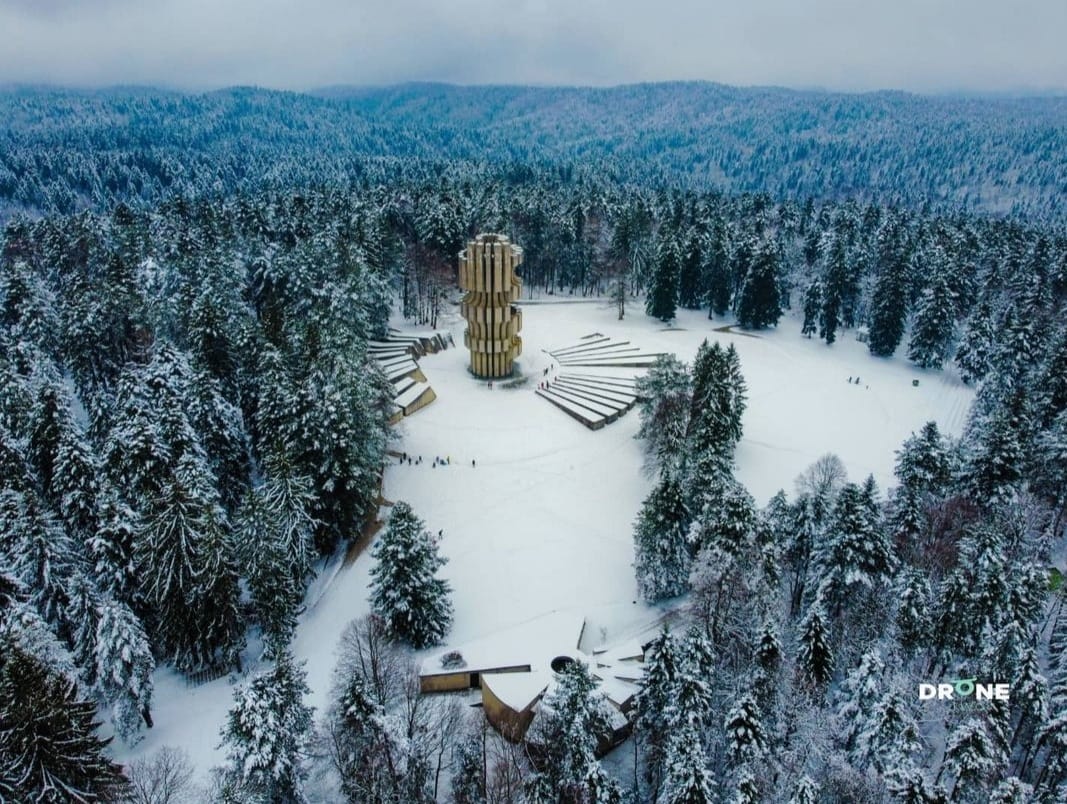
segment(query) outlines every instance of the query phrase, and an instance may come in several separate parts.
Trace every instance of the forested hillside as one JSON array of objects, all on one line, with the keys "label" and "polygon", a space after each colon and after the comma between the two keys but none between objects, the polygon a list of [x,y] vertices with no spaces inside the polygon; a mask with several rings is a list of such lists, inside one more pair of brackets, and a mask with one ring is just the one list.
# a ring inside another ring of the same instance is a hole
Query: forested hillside
[{"label": "forested hillside", "polygon": [[66,213],[116,202],[153,203],[168,193],[221,193],[385,176],[412,170],[411,158],[435,164],[456,160],[517,168],[549,164],[579,175],[611,176],[614,180],[694,189],[768,193],[774,199],[813,197],[894,202],[1063,221],[1067,168],[1061,137],[1067,122],[1067,99],[1052,97],[1015,99],[928,97],[894,93],[851,95],[763,88],[742,89],[704,83],[678,83],[598,89],[411,85],[380,89],[335,89],[311,95],[236,88],[196,96],[141,88],[85,92],[26,88],[0,91],[0,216],[16,210]]},{"label": "forested hillside", "polygon": [[[734,477],[733,452],[744,430],[745,372],[734,349],[705,344],[691,366],[665,359],[645,380],[641,435],[656,482],[634,529],[637,586],[649,601],[671,599],[681,625],[654,643],[636,716],[637,801],[1060,801],[1067,778],[1067,613],[1061,576],[1067,481],[1067,243],[1062,226],[1064,101],[1057,99],[983,102],[884,95],[858,97],[670,85],[601,90],[407,88],[312,96],[237,89],[198,97],[136,89],[91,93],[19,90],[2,95],[1,189],[7,217],[0,246],[0,799],[115,800],[126,786],[94,724],[110,719],[117,739],[133,743],[152,723],[153,669],[165,664],[186,675],[233,672],[253,658],[272,668],[238,689],[224,735],[231,762],[216,775],[221,801],[297,801],[311,769],[336,781],[332,800],[428,801],[448,755],[455,801],[617,801],[624,795],[596,764],[589,677],[577,668],[552,701],[569,719],[545,717],[547,763],[514,752],[502,770],[478,761],[478,735],[452,728],[430,739],[416,687],[379,683],[359,660],[344,666],[344,695],[317,723],[302,702],[303,672],[288,651],[316,562],[346,548],[377,509],[390,390],[366,353],[393,313],[429,325],[454,298],[456,253],[474,232],[499,230],[524,247],[524,294],[611,296],[621,316],[647,315],[667,323],[684,307],[744,330],[785,329],[832,344],[863,325],[872,361],[898,355],[929,371],[947,367],[978,388],[967,429],[957,442],[928,425],[899,448],[895,488],[847,476],[829,455],[768,503],[754,500]],[[1012,683],[1009,704],[919,709],[913,682],[972,678]],[[416,512],[401,509],[387,556],[398,574],[413,543],[437,569]],[[432,606],[437,617],[407,635],[420,647],[442,637],[452,613]],[[1010,197],[1025,220],[939,209],[942,201],[992,212]],[[351,628],[351,651],[380,636],[368,620]],[[375,648],[400,663],[411,654],[380,642]],[[589,728],[570,740],[567,723],[581,719]],[[505,777],[508,798],[486,787]]]}]

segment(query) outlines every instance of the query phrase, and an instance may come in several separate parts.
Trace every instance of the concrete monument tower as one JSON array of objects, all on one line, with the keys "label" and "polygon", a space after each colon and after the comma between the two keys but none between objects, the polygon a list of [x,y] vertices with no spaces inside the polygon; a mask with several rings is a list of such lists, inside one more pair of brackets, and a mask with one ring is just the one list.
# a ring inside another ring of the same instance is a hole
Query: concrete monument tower
[{"label": "concrete monument tower", "polygon": [[522,259],[522,248],[510,243],[507,237],[499,234],[478,234],[459,255],[459,286],[466,292],[461,303],[461,313],[468,323],[463,339],[470,352],[470,369],[475,376],[492,379],[511,375],[514,359],[521,354],[521,339],[518,334],[522,325],[522,311],[514,304],[521,296],[521,280],[514,274]]}]

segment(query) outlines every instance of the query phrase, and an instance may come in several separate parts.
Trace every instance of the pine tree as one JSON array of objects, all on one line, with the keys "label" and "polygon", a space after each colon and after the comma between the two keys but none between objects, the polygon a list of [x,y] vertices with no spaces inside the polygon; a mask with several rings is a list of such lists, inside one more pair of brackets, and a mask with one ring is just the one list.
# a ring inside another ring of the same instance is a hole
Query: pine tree
[{"label": "pine tree", "polygon": [[931,636],[929,619],[930,595],[930,587],[926,575],[916,570],[909,568],[903,570],[897,581],[899,585],[896,621],[898,636],[898,642],[906,655],[914,655],[924,649],[928,644]]},{"label": "pine tree", "polygon": [[869,325],[869,337],[868,346],[870,353],[876,356],[889,357],[895,352],[903,336],[908,312],[909,278],[908,264],[901,251],[899,230],[895,230],[883,245],[880,261],[882,265],[873,293]]},{"label": "pine tree", "polygon": [[686,309],[698,309],[704,302],[706,294],[706,288],[702,287],[702,265],[704,261],[702,250],[702,240],[699,230],[695,227],[691,227],[686,237],[679,260],[678,283],[678,304]]},{"label": "pine tree", "polygon": [[759,804],[764,800],[755,777],[748,765],[744,765],[738,770],[735,786],[735,792],[730,804]]},{"label": "pine tree", "polygon": [[58,512],[71,533],[76,534],[83,542],[89,540],[100,526],[98,509],[102,492],[98,463],[88,443],[82,434],[73,430],[67,430],[61,435],[57,449],[52,486]]},{"label": "pine tree", "polygon": [[79,698],[76,685],[15,645],[8,643],[0,654],[0,795],[15,801],[47,801],[100,802],[114,800],[124,792],[125,782],[120,768],[104,754],[108,741],[96,737],[95,704]]},{"label": "pine tree", "polygon": [[822,299],[819,322],[819,336],[829,345],[835,341],[837,330],[842,322],[842,305],[848,273],[845,242],[841,236],[835,236],[831,245],[824,271]]},{"label": "pine tree", "polygon": [[850,752],[856,748],[857,737],[866,725],[875,704],[882,690],[885,667],[880,651],[873,649],[863,654],[858,666],[850,671],[838,689],[837,696],[840,700],[836,713],[836,724],[835,735],[843,747]]},{"label": "pine tree", "polygon": [[452,800],[454,804],[484,804],[487,800],[486,793],[484,759],[484,749],[482,737],[478,735],[472,735],[460,743],[456,751],[456,768],[453,774],[451,784]]},{"label": "pine tree", "polygon": [[803,305],[803,320],[801,334],[809,339],[817,331],[820,314],[822,307],[822,290],[820,282],[817,278],[809,284],[804,296]]},{"label": "pine tree", "polygon": [[890,545],[880,524],[872,519],[871,512],[861,489],[850,482],[839,493],[828,535],[817,555],[820,578],[831,582],[829,600],[835,612],[840,609],[851,589],[857,586],[873,587],[888,579],[896,563]]},{"label": "pine tree", "polygon": [[988,299],[983,299],[970,315],[967,325],[956,351],[955,360],[963,380],[968,383],[975,383],[983,379],[989,370],[996,339],[996,332],[994,324],[994,316]]},{"label": "pine tree", "polygon": [[663,355],[658,358],[646,374],[638,379],[636,385],[639,413],[641,422],[637,437],[643,441],[646,453],[652,459],[653,465],[661,470],[680,468],[684,455],[684,446],[691,405],[691,378],[687,367],[672,355]]},{"label": "pine tree", "polygon": [[1011,777],[1000,782],[990,793],[989,804],[1030,804],[1033,800],[1033,790],[1032,786],[1015,777]]},{"label": "pine tree", "polygon": [[296,626],[296,616],[303,597],[314,554],[314,523],[308,512],[314,500],[308,478],[289,476],[287,467],[276,459],[269,459],[268,477],[248,497],[238,516],[238,539],[250,590],[263,631],[267,656],[277,655],[288,645]]},{"label": "pine tree", "polygon": [[745,329],[760,329],[777,325],[782,312],[779,295],[778,256],[774,243],[768,239],[760,244],[755,253],[751,267],[744,280],[739,298],[737,314],[739,324]]},{"label": "pine tree", "polygon": [[731,479],[718,485],[713,494],[708,494],[705,507],[697,528],[697,549],[713,547],[737,559],[741,558],[751,545],[758,519],[754,501],[741,484]]},{"label": "pine tree", "polygon": [[819,792],[818,787],[811,777],[805,774],[800,777],[793,789],[789,799],[789,804],[817,804]]},{"label": "pine tree", "polygon": [[610,724],[604,708],[607,704],[596,689],[597,683],[581,661],[569,663],[558,675],[555,688],[544,697],[536,724],[537,733],[530,739],[543,756],[539,771],[525,781],[527,795],[535,801],[558,801],[621,802],[621,792],[616,784],[600,767],[595,755],[598,739],[610,732]]},{"label": "pine tree", "polygon": [[1026,454],[1026,439],[1031,427],[1026,392],[1021,385],[1011,390],[1008,397],[990,414],[977,422],[968,440],[962,473],[965,486],[975,500],[981,504],[991,506],[1011,498],[1021,477]]},{"label": "pine tree", "polygon": [[1012,746],[1023,745],[1028,753],[1038,730],[1047,721],[1049,713],[1049,686],[1045,676],[1041,673],[1036,650],[1032,645],[1025,649],[1018,663],[1018,668],[1012,682],[1011,706],[1015,714],[1015,728],[1010,742]]},{"label": "pine tree", "polygon": [[948,804],[949,798],[943,787],[936,783],[931,787],[928,783],[922,771],[913,767],[896,768],[886,775],[886,789],[895,799],[903,804]]},{"label": "pine tree", "polygon": [[821,603],[817,602],[810,607],[800,625],[800,635],[797,653],[798,666],[806,682],[817,689],[824,689],[833,677],[834,661],[830,645],[830,637],[825,615]]},{"label": "pine tree", "polygon": [[950,287],[947,272],[942,268],[934,268],[935,272],[919,303],[908,347],[908,358],[923,368],[941,368],[950,346],[955,329],[955,295]]},{"label": "pine tree", "polygon": [[153,688],[152,674],[155,667],[150,645],[140,622],[128,607],[115,601],[106,601],[101,604],[95,640],[96,653],[94,660],[98,684],[104,697],[113,704],[113,719],[117,732],[130,743],[141,724],[153,725],[150,712]]},{"label": "pine tree", "polygon": [[30,600],[42,617],[53,625],[72,630],[77,625],[70,621],[69,603],[71,582],[78,574],[80,556],[76,546],[36,493],[29,489],[24,492],[0,491],[0,532],[3,536],[3,546],[10,557],[11,567],[30,592]]},{"label": "pine tree", "polygon": [[646,780],[653,790],[659,789],[664,773],[663,762],[673,725],[671,715],[678,681],[683,672],[678,646],[666,623],[661,632],[649,647],[644,670],[645,674],[641,687],[636,697],[636,717],[635,721],[638,737],[644,747]]},{"label": "pine tree", "polygon": [[709,229],[709,237],[705,252],[705,263],[704,268],[707,278],[706,282],[708,295],[709,316],[724,316],[731,307],[730,250],[728,229],[721,217],[716,216]]},{"label": "pine tree", "polygon": [[689,512],[685,504],[681,487],[669,471],[665,471],[639,512],[634,532],[635,566],[639,588],[644,599],[650,602],[683,594],[689,587],[689,570],[691,562],[688,543]]},{"label": "pine tree", "polygon": [[371,554],[377,563],[371,571],[372,609],[387,622],[393,634],[417,649],[438,643],[451,626],[453,614],[448,583],[435,577],[436,573],[445,563],[422,522],[407,503],[400,501],[394,505],[387,528]]},{"label": "pine tree", "polygon": [[740,371],[739,359],[733,345],[724,351],[718,343],[710,345],[706,341],[699,347],[693,367],[693,389],[687,436],[687,459],[690,476],[688,480],[688,501],[694,513],[702,508],[707,492],[732,475],[733,454],[742,432],[742,418],[746,405],[746,387]]},{"label": "pine tree", "polygon": [[655,804],[713,804],[716,800],[716,785],[713,774],[708,766],[698,731],[692,726],[686,726],[671,733],[667,743],[663,761],[663,783]]},{"label": "pine tree", "polygon": [[1039,398],[1035,405],[1037,420],[1043,428],[1049,428],[1053,423],[1067,408],[1067,327],[1065,327],[1054,342],[1048,356],[1043,362],[1039,377],[1035,384]]},{"label": "pine tree", "polygon": [[101,601],[97,589],[84,574],[77,572],[66,582],[67,598],[63,618],[67,625],[68,641],[76,663],[81,671],[81,677],[86,689],[91,690],[95,688],[97,681],[95,658],[97,650],[97,628],[100,616]]},{"label": "pine tree", "polygon": [[733,764],[738,765],[762,759],[768,748],[767,739],[756,702],[751,694],[746,694],[736,701],[726,716],[723,726],[726,733],[726,756]]},{"label": "pine tree", "polygon": [[102,495],[96,515],[98,525],[96,530],[88,536],[88,557],[92,567],[91,571],[99,591],[118,600],[131,603],[137,583],[134,552],[140,526],[137,516],[131,508],[119,501],[111,488]]},{"label": "pine tree", "polygon": [[226,773],[233,788],[265,801],[282,801],[301,800],[302,781],[305,774],[303,763],[313,726],[312,709],[303,703],[303,698],[309,691],[302,666],[295,664],[289,653],[282,653],[272,669],[256,677],[246,686],[236,689],[234,706],[229,712],[222,736],[230,764]]},{"label": "pine tree", "polygon": [[669,322],[675,318],[677,299],[677,290],[679,270],[679,260],[670,233],[664,231],[660,234],[651,285],[646,300],[646,314],[663,322]]},{"label": "pine tree", "polygon": [[872,767],[882,773],[909,764],[912,756],[920,752],[922,747],[918,726],[908,709],[903,695],[895,691],[890,691],[880,697],[869,714],[863,727],[858,733],[853,754],[857,767]]},{"label": "pine tree", "polygon": [[217,662],[219,652],[224,663],[234,662],[242,640],[237,604],[238,595],[236,571],[225,517],[217,502],[204,464],[190,455],[182,458],[172,478],[159,495],[151,498],[136,548],[137,565],[143,593],[158,614],[157,635],[162,647],[172,656],[180,669],[188,669]]},{"label": "pine tree", "polygon": [[953,788],[953,798],[960,798],[968,793],[981,791],[1000,764],[1001,759],[981,720],[972,717],[955,728],[947,738],[943,768],[955,775],[955,784]]},{"label": "pine tree", "polygon": [[946,492],[952,479],[953,465],[945,441],[934,421],[925,424],[920,434],[909,437],[897,453],[895,472],[899,485],[891,495],[890,518],[894,534],[911,540],[917,537],[923,529],[926,507]]}]

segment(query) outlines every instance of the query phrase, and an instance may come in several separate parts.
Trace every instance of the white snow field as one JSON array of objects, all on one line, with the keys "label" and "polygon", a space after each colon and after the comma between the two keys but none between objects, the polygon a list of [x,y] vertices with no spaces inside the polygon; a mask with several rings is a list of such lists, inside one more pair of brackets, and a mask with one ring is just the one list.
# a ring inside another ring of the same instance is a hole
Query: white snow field
[{"label": "white snow field", "polygon": [[[456,313],[440,322],[461,346],[421,358],[420,364],[438,400],[397,426],[399,438],[393,449],[423,458],[420,466],[388,465],[383,483],[386,499],[408,501],[433,534],[442,531],[441,550],[450,561],[441,572],[452,584],[456,620],[447,642],[458,645],[554,611],[587,618],[583,648],[621,642],[648,631],[666,610],[639,602],[632,567],[632,523],[653,481],[643,474],[637,410],[594,432],[535,394],[544,369],[553,365],[546,350],[568,346],[593,333],[631,342],[645,352],[673,352],[689,364],[703,338],[736,344],[749,390],[743,437],[737,452],[737,475],[762,506],[781,487],[792,495],[794,478],[824,452],[837,452],[855,481],[872,472],[884,493],[891,480],[895,451],[910,433],[932,418],[948,434],[959,435],[973,394],[953,373],[920,371],[901,357],[875,360],[848,330],[831,346],[801,337],[799,321],[784,317],[779,330],[750,334],[726,332],[700,312],[681,311],[670,328],[648,318],[635,304],[620,323],[612,303],[530,304],[524,311],[522,370],[530,379],[520,389],[490,388],[467,373],[462,320]],[[234,691],[227,677],[192,688],[169,668],[155,676],[154,726],[132,750],[115,740],[114,753],[123,762],[170,744],[187,749],[201,779],[224,759],[219,736]],[[329,565],[313,587],[292,649],[305,662],[317,714],[326,709],[336,643],[347,622],[368,612],[369,555],[365,553],[349,566]],[[590,373],[633,375],[635,369],[588,369]],[[256,670],[255,652],[250,648],[246,669]],[[434,456],[451,459],[451,465],[433,467]]]}]

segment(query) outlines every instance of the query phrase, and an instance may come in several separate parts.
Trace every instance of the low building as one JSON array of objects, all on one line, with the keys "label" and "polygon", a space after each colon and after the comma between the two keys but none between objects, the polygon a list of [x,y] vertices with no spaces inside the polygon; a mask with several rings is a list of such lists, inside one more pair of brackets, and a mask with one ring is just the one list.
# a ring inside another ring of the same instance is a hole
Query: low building
[{"label": "low building", "polygon": [[432,693],[479,689],[486,718],[502,736],[513,741],[522,740],[536,716],[539,704],[555,683],[556,674],[568,662],[581,661],[587,664],[591,673],[600,683],[600,692],[618,715],[613,722],[614,733],[604,740],[603,750],[608,750],[629,733],[629,717],[643,672],[644,652],[640,643],[634,641],[586,652],[581,649],[585,619],[567,612],[554,612],[462,645],[443,648],[425,659],[420,668],[420,690],[425,693]]}]

